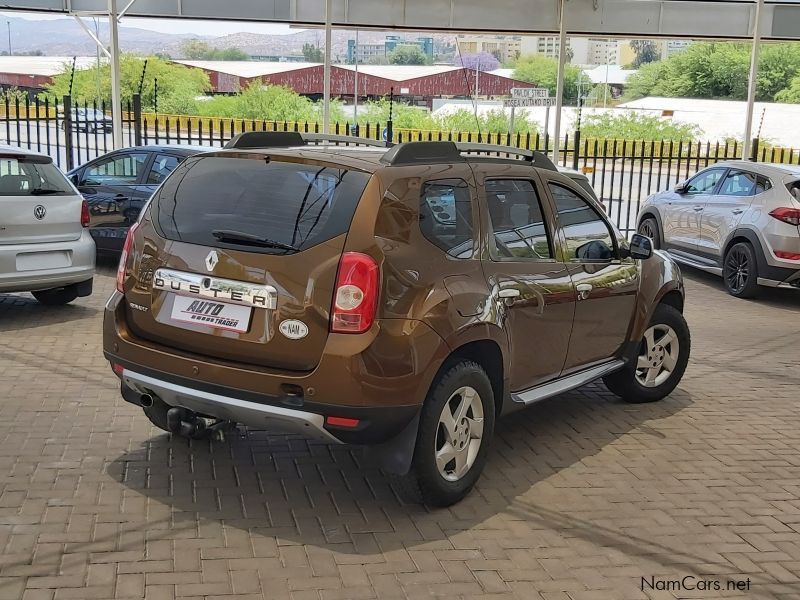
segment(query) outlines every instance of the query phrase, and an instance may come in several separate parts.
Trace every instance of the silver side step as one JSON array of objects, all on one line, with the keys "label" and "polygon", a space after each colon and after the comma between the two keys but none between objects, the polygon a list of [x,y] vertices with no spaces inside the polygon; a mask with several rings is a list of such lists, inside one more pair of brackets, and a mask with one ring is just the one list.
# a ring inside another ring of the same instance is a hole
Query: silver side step
[{"label": "silver side step", "polygon": [[171,407],[182,407],[201,414],[250,426],[256,428],[297,434],[331,443],[342,443],[324,428],[324,415],[247,401],[182,386],[151,377],[125,369],[122,378],[126,385],[140,393],[146,393],[158,398]]},{"label": "silver side step", "polygon": [[665,252],[674,260],[679,263],[711,273],[720,276],[722,275],[722,268],[719,267],[712,264],[701,262],[680,252],[668,250]]},{"label": "silver side step", "polygon": [[566,377],[531,389],[520,393],[512,394],[512,400],[517,403],[528,405],[572,390],[613,372],[623,367],[625,363],[623,360],[615,360],[571,375]]}]

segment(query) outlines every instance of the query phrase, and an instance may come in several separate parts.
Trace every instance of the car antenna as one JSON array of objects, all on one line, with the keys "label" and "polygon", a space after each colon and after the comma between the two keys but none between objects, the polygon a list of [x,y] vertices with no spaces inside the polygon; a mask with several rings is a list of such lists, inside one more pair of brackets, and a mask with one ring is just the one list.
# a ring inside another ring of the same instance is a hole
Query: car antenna
[{"label": "car antenna", "polygon": [[[482,138],[480,122],[478,114],[477,97],[476,98],[477,89],[473,93],[463,60],[463,58],[458,40],[456,36],[456,47],[461,65],[462,71],[465,81],[466,86],[470,96],[472,97],[473,109],[475,119],[478,132],[478,142],[480,143]],[[480,67],[480,61],[478,61],[477,69]]]}]

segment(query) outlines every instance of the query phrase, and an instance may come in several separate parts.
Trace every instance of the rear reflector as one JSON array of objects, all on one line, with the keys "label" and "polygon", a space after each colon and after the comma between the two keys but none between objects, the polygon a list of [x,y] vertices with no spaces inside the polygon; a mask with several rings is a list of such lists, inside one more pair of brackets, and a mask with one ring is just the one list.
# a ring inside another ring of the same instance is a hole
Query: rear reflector
[{"label": "rear reflector", "polygon": [[122,377],[124,371],[124,367],[122,365],[115,363],[111,363],[112,370],[117,376]]},{"label": "rear reflector", "polygon": [[354,252],[349,252],[342,255],[338,270],[336,287],[331,314],[331,331],[335,333],[349,333],[354,334],[363,333],[370,329],[375,319],[379,289],[379,268],[377,262],[370,256]]},{"label": "rear reflector", "polygon": [[358,426],[360,422],[360,419],[347,418],[343,417],[328,416],[326,419],[326,424],[328,425],[340,427],[354,428]]},{"label": "rear reflector", "polygon": [[81,213],[81,224],[83,228],[89,227],[90,223],[90,214],[88,202],[84,199],[82,202]]},{"label": "rear reflector", "polygon": [[124,293],[124,283],[127,270],[127,265],[130,253],[133,246],[133,239],[138,226],[138,222],[131,225],[128,231],[123,247],[118,268],[116,280],[116,288],[119,292]]},{"label": "rear reflector", "polygon": [[800,226],[800,209],[783,207],[775,209],[769,213],[772,217],[789,224],[796,226]]},{"label": "rear reflector", "polygon": [[785,259],[790,260],[800,260],[800,253],[792,252],[779,251],[775,250],[774,253],[777,258]]}]

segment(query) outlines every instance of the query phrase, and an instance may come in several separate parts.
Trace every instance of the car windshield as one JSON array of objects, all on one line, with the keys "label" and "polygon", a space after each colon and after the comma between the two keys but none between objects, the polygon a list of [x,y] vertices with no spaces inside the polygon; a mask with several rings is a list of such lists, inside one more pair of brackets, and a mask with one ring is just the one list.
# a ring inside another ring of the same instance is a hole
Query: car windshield
[{"label": "car windshield", "polygon": [[72,195],[77,193],[62,173],[48,159],[36,157],[13,157],[0,155],[0,198],[5,197],[34,196],[46,194],[51,195]]}]

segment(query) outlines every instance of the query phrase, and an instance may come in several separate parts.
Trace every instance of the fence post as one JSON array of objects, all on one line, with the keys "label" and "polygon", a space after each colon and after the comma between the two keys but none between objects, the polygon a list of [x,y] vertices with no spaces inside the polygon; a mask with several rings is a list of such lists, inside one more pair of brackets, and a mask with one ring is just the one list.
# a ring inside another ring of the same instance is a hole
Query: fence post
[{"label": "fence post", "polygon": [[758,156],[760,140],[757,136],[752,141],[752,146],[751,155],[748,159],[753,162],[758,162]]},{"label": "fence post", "polygon": [[575,132],[573,141],[574,147],[573,155],[572,168],[577,171],[579,168],[579,157],[581,138],[581,132],[579,128]]},{"label": "fence post", "polygon": [[142,111],[141,94],[134,94],[133,97],[133,123],[132,123],[134,131],[134,142],[136,146],[142,146]]},{"label": "fence post", "polygon": [[71,171],[74,167],[73,144],[72,109],[72,102],[70,94],[63,97],[64,114],[63,121],[65,146],[66,152],[66,170]]}]

